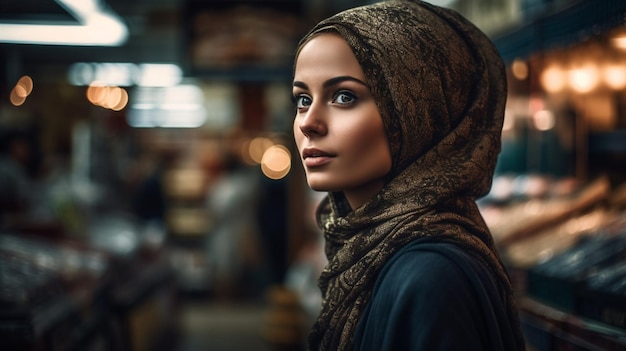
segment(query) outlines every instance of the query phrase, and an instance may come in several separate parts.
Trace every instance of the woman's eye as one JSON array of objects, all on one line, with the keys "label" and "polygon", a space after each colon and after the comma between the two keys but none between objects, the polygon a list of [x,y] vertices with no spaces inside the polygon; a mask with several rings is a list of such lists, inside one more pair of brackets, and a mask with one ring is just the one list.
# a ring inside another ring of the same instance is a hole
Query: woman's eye
[{"label": "woman's eye", "polygon": [[294,96],[294,100],[297,108],[304,108],[309,106],[310,104],[311,106],[311,99],[307,96],[304,95]]},{"label": "woman's eye", "polygon": [[336,94],[333,100],[334,103],[336,103],[344,105],[350,104],[355,102],[357,98],[353,93],[343,91]]}]

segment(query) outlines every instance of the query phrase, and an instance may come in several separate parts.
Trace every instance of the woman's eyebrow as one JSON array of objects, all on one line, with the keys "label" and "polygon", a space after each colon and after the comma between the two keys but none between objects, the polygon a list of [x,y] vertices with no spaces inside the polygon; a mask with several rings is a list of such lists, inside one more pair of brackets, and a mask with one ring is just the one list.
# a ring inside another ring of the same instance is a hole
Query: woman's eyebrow
[{"label": "woman's eyebrow", "polygon": [[355,82],[369,88],[369,87],[366,83],[361,80],[351,76],[339,76],[337,77],[331,78],[327,80],[323,83],[323,87],[326,88],[340,83],[346,81],[350,81]]},{"label": "woman's eyebrow", "polygon": [[[369,87],[366,83],[361,80],[351,76],[337,76],[339,77],[334,77],[329,79],[324,82],[322,86],[325,88],[338,84],[345,81],[350,81],[355,82],[369,88]],[[298,87],[304,89],[308,89],[308,87],[306,83],[299,81],[294,81],[293,84],[294,87]]]},{"label": "woman's eyebrow", "polygon": [[293,84],[294,87],[298,87],[304,89],[308,89],[308,87],[304,82],[298,81],[294,81]]}]

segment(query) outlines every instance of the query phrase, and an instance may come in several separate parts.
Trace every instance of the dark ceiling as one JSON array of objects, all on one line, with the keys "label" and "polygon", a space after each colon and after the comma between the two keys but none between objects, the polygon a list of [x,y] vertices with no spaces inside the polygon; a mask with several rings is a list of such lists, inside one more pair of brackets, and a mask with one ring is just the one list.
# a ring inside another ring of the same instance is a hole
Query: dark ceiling
[{"label": "dark ceiling", "polygon": [[[110,9],[123,19],[128,28],[129,34],[128,40],[122,46],[114,47],[17,44],[0,43],[0,65],[5,79],[13,78],[22,71],[34,68],[50,70],[57,66],[61,69],[72,63],[85,62],[177,63],[183,66],[187,63],[186,29],[189,23],[187,10],[196,6],[212,7],[220,4],[242,2],[267,5],[267,1],[255,0],[170,0],[100,0],[100,4]],[[77,23],[76,19],[56,0],[0,0],[0,23],[53,21],[59,23]],[[304,8],[302,13],[311,16],[315,9],[326,11],[334,11],[368,2],[355,0],[280,0],[272,2],[278,8],[298,4]]]},{"label": "dark ceiling", "polygon": [[[6,63],[17,62],[24,66],[37,65],[62,65],[81,61],[92,62],[180,62],[182,57],[181,46],[182,35],[181,12],[183,0],[106,0],[100,2],[121,17],[128,27],[129,35],[128,40],[121,46],[113,47],[17,44],[0,43],[0,52]],[[57,23],[75,23],[76,19],[58,3],[53,0],[1,0],[0,5],[0,22],[30,22],[53,21]]]},{"label": "dark ceiling", "polygon": [[0,4],[0,21],[27,21],[31,22],[36,21],[74,21],[73,17],[58,3],[52,0],[30,0],[26,1],[22,0],[3,0]]}]

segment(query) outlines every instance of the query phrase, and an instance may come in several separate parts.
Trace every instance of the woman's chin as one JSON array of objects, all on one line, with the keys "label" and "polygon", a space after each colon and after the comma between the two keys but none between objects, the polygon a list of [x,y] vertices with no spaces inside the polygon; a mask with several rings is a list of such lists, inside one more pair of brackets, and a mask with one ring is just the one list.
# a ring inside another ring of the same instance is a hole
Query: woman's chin
[{"label": "woman's chin", "polygon": [[326,187],[313,183],[309,183],[309,187],[313,190],[315,191],[324,192],[329,191]]},{"label": "woman's chin", "polygon": [[335,190],[327,182],[315,179],[310,179],[310,177],[307,181],[307,182],[309,186],[312,190],[322,192],[327,192]]}]

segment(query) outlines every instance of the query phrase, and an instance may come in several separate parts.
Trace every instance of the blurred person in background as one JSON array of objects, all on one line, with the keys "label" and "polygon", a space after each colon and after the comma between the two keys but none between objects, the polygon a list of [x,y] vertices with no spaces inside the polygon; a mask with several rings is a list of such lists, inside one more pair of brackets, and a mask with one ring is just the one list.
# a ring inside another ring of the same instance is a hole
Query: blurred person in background
[{"label": "blurred person in background", "polygon": [[309,185],[313,190],[328,192],[317,208],[317,222],[324,235],[328,263],[318,279],[323,298],[321,311],[308,338],[309,350],[524,350],[524,345],[513,290],[490,233],[476,205],[476,199],[488,193],[500,147],[506,95],[506,76],[503,62],[489,39],[478,29],[454,11],[418,1],[397,1],[391,0],[345,11],[320,22],[301,40],[296,56],[293,89],[296,112],[293,131]]},{"label": "blurred person in background", "polygon": [[30,211],[34,201],[33,184],[37,175],[38,169],[38,153],[35,133],[28,130],[14,129],[9,129],[0,133],[0,215],[1,213],[0,223],[4,223],[9,220],[8,216],[15,216],[22,215]]},{"label": "blurred person in background", "polygon": [[259,273],[262,258],[259,249],[259,231],[256,215],[256,208],[258,204],[259,188],[258,174],[251,168],[244,164],[238,155],[229,150],[223,152],[220,158],[220,169],[217,173],[207,195],[206,203],[212,222],[207,238],[208,261],[210,261],[213,290],[217,299],[224,299],[253,298],[262,293],[258,288],[264,279]]}]

